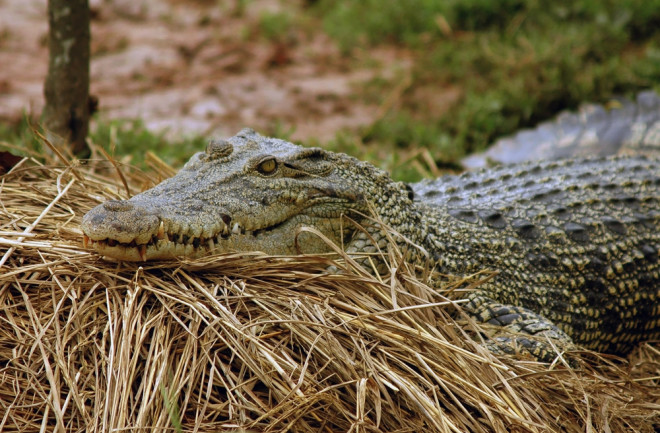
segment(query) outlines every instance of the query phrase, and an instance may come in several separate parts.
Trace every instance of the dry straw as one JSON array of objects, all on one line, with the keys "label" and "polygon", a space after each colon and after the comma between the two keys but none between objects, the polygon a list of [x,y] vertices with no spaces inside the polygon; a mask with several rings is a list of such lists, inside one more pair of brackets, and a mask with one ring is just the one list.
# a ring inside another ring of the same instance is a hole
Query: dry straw
[{"label": "dry straw", "polygon": [[[0,178],[0,337],[0,432],[244,431],[305,432],[651,432],[660,425],[660,352],[657,345],[645,344],[627,360],[578,353],[580,369],[567,369],[561,361],[550,366],[522,359],[495,358],[480,347],[476,326],[458,312],[459,308],[447,299],[473,288],[484,275],[464,280],[448,280],[443,290],[433,289],[425,284],[425,274],[401,262],[399,251],[390,250],[391,275],[375,278],[341,254],[325,257],[270,257],[258,253],[219,255],[202,259],[132,264],[107,261],[82,247],[79,224],[83,214],[100,202],[134,193],[171,174],[171,170],[152,156],[154,172],[146,174],[124,168],[126,187],[111,164],[99,157],[82,166],[66,156],[41,155],[23,160]],[[331,264],[342,272],[327,272]]]}]

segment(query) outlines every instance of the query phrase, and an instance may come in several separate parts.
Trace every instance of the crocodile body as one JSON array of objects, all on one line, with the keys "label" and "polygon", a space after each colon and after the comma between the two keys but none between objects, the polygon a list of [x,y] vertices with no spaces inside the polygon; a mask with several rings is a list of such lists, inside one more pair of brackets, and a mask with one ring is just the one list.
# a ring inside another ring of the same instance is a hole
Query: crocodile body
[{"label": "crocodile body", "polygon": [[535,128],[521,131],[509,137],[502,138],[493,144],[486,152],[469,156],[463,160],[463,166],[473,169],[488,166],[490,162],[506,164],[516,164],[528,161],[536,161],[584,156],[639,155],[656,156],[660,154],[660,96],[652,91],[645,91],[638,94],[635,101],[622,98],[614,98],[606,107],[596,104],[583,104],[577,113],[563,112],[556,119],[542,123]]},{"label": "crocodile body", "polygon": [[503,327],[505,333],[492,341],[494,350],[524,350],[543,360],[552,359],[548,347],[571,348],[574,344],[604,352],[625,354],[639,341],[660,338],[660,160],[644,157],[577,158],[555,162],[530,163],[485,170],[410,185],[393,181],[386,172],[347,155],[300,147],[285,141],[263,137],[247,129],[228,140],[211,141],[206,151],[196,154],[176,176],[128,200],[107,202],[96,207],[83,218],[84,241],[102,254],[124,260],[146,260],[184,255],[199,256],[214,251],[263,251],[270,254],[323,253],[330,250],[326,242],[302,227],[313,227],[350,253],[373,253],[388,246],[384,231],[366,217],[372,213],[402,236],[396,240],[412,262],[434,265],[444,273],[465,275],[488,268],[499,273],[469,296],[465,309],[478,320]]},{"label": "crocodile body", "polygon": [[640,340],[660,337],[660,264],[657,259],[660,245],[660,161],[641,157],[608,158],[563,160],[543,163],[526,163],[423,182],[414,186],[416,201],[423,215],[432,215],[427,231],[426,245],[443,272],[467,274],[483,269],[498,269],[499,275],[482,287],[483,294],[504,305],[520,305],[548,319],[568,334],[581,346],[604,352],[625,353]]}]

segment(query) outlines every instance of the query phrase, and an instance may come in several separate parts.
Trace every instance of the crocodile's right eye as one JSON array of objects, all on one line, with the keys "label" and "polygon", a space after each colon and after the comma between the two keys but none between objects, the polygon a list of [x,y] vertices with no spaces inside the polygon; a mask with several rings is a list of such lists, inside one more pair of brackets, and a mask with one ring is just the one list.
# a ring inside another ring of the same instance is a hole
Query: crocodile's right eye
[{"label": "crocodile's right eye", "polygon": [[264,175],[270,175],[272,174],[276,171],[277,167],[277,161],[273,158],[268,158],[258,164],[256,168],[258,172],[259,172]]}]

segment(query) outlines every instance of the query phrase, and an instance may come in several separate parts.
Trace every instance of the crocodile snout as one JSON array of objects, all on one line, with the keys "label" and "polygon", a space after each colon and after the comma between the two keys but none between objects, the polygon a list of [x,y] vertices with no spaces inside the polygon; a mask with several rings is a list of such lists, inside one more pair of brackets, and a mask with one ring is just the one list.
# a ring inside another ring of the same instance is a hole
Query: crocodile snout
[{"label": "crocodile snout", "polygon": [[127,244],[134,242],[138,244],[146,243],[159,232],[160,218],[152,212],[127,200],[111,200],[95,207],[82,218],[82,229],[84,234],[93,240],[101,240],[110,239]]}]

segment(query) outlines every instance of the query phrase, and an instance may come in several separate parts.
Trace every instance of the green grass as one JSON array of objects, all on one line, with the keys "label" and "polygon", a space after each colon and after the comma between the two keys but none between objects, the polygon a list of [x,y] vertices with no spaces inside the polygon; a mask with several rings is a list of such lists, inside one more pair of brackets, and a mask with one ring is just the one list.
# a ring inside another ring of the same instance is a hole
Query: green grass
[{"label": "green grass", "polygon": [[5,123],[0,123],[0,150],[3,150],[2,141],[25,149],[40,150],[41,148],[41,144],[37,136],[33,133],[31,128],[35,126],[30,123],[27,116],[23,116],[18,122],[13,124]]},{"label": "green grass", "polygon": [[607,34],[619,33],[629,35],[632,40],[645,40],[657,33],[657,23],[660,16],[660,0],[559,0],[550,3],[537,0],[410,0],[403,2],[372,0],[321,0],[311,9],[323,19],[324,29],[340,43],[341,47],[347,51],[356,46],[395,43],[413,45],[428,41],[429,37],[433,38],[444,37],[451,38],[442,22],[446,22],[453,33],[466,32],[481,33],[494,32],[509,36],[519,32],[553,33],[557,24],[564,22],[580,22],[587,26],[595,24],[603,28]]},{"label": "green grass", "polygon": [[[256,22],[250,41],[288,41],[291,31],[314,32],[321,28],[332,37],[355,66],[371,68],[378,74],[378,60],[368,55],[373,46],[393,46],[408,53],[413,66],[391,78],[378,78],[356,90],[355,98],[388,108],[379,119],[357,131],[341,131],[329,142],[308,141],[307,145],[319,145],[373,161],[400,179],[413,180],[440,167],[454,167],[464,155],[483,149],[498,138],[553,117],[562,110],[575,109],[581,102],[604,102],[613,95],[633,96],[640,89],[660,87],[660,0],[559,0],[550,3],[537,0],[407,0],[402,2],[375,0],[307,0],[301,8],[288,4],[279,12],[263,13]],[[132,155],[132,162],[140,165],[145,150],[152,150],[168,162],[180,166],[195,150],[203,149],[206,138],[169,142],[161,135],[148,132],[140,120],[119,122],[98,122],[91,136],[96,143],[111,147],[117,156]],[[0,139],[38,145],[24,124],[12,127],[0,126]],[[449,89],[457,95],[446,110],[428,109],[433,98],[444,98]],[[292,134],[294,125],[275,122],[265,133],[287,138]],[[385,102],[400,83],[406,83],[395,96],[393,105]],[[435,161],[420,157],[420,149],[426,149]],[[246,6],[250,0],[239,2]]]},{"label": "green grass", "polygon": [[94,143],[101,145],[115,157],[130,155],[132,164],[142,166],[145,152],[149,150],[153,152],[166,162],[176,167],[183,165],[193,153],[204,149],[209,137],[195,137],[173,140],[165,138],[163,133],[155,133],[148,130],[140,120],[115,120],[113,121],[96,121],[90,136]]},{"label": "green grass", "polygon": [[[660,81],[660,30],[657,25],[660,19],[660,0],[560,0],[550,3],[533,0],[409,0],[405,2],[382,2],[378,0],[322,0],[312,9],[322,20],[326,31],[332,35],[347,55],[373,46],[392,44],[408,49],[413,59],[412,83],[401,96],[401,101],[376,122],[363,130],[358,140],[399,153],[422,146],[430,150],[439,165],[453,164],[466,154],[483,149],[498,138],[552,117],[562,110],[574,109],[584,101],[601,102],[616,94],[632,96],[641,89],[657,86]],[[417,91],[431,84],[435,88],[460,89],[461,96],[446,113],[425,113]],[[378,79],[364,90],[364,98],[383,98],[394,83]]]},{"label": "green grass", "polygon": [[[183,426],[181,420],[181,412],[177,401],[178,395],[174,390],[170,390],[163,382],[159,382],[159,387],[164,405],[168,413],[173,430],[175,433],[179,433],[183,432]],[[171,371],[168,371],[168,383],[173,383],[173,375]]]},{"label": "green grass", "polygon": [[275,13],[271,12],[265,12],[260,15],[259,22],[259,27],[261,35],[266,39],[272,41],[283,41],[292,27],[293,18],[290,13],[280,12]]},{"label": "green grass", "polygon": [[[185,139],[172,140],[164,138],[164,133],[155,133],[147,129],[141,120],[115,120],[111,121],[97,120],[93,123],[89,137],[92,142],[103,147],[113,157],[141,168],[145,168],[144,159],[146,151],[152,151],[160,158],[174,167],[179,167],[188,160],[193,153],[204,149],[208,140],[208,137],[193,137]],[[15,124],[0,123],[0,151],[4,148],[2,141],[11,144],[13,148],[23,149],[24,156],[33,152],[41,154],[43,145],[38,137],[34,132],[34,128],[38,128],[38,124],[32,124],[25,117]]]}]

